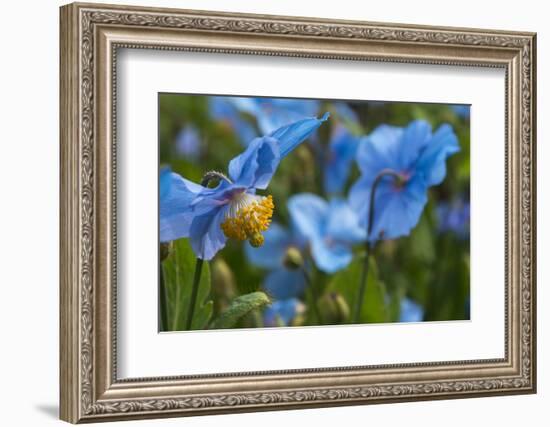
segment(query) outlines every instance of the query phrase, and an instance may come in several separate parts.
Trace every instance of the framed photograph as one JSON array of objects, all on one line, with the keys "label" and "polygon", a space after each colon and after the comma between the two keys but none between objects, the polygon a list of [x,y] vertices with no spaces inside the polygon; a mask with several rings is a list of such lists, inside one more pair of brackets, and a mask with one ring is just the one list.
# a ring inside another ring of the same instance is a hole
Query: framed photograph
[{"label": "framed photograph", "polygon": [[221,413],[529,393],[536,392],[536,262],[535,103],[536,39],[533,33],[434,27],[72,3],[61,8],[61,220],[60,347],[61,418],[72,423]]}]

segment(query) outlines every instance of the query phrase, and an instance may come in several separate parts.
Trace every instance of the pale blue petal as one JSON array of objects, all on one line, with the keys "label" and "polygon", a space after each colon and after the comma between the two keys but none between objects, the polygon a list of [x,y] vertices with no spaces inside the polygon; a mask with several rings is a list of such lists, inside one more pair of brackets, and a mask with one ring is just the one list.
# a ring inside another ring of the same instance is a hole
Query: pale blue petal
[{"label": "pale blue petal", "polygon": [[269,183],[280,162],[280,158],[278,142],[276,139],[269,137],[258,138],[251,142],[245,151],[231,160],[229,164],[229,175],[233,181],[237,184],[249,187],[254,187],[260,189],[265,189]]},{"label": "pale blue petal", "polygon": [[399,170],[407,170],[416,162],[421,151],[427,145],[430,140],[431,134],[431,126],[428,122],[421,120],[415,120],[406,127],[400,140],[399,163]]},{"label": "pale blue petal", "polygon": [[446,176],[446,159],[451,155],[460,151],[458,140],[451,126],[446,123],[438,128],[427,146],[421,153],[416,166],[417,171],[424,174],[425,180],[429,186],[440,184]]},{"label": "pale blue petal", "polygon": [[302,142],[306,139],[324,122],[328,119],[330,113],[325,113],[321,119],[314,118],[308,118],[294,122],[288,125],[282,127],[271,133],[271,136],[279,141],[280,157],[283,158],[287,155]]},{"label": "pale blue petal", "polygon": [[293,225],[298,233],[309,239],[313,239],[318,238],[323,235],[329,208],[327,202],[319,196],[308,193],[304,193],[289,197],[287,205]]},{"label": "pale blue petal", "polygon": [[402,128],[385,125],[380,125],[373,132],[366,137],[361,138],[357,151],[357,163],[363,175],[367,175],[376,176],[383,168],[390,168],[395,170],[399,170],[399,160],[401,153],[401,146],[400,141],[404,131]]},{"label": "pale blue petal", "polygon": [[359,219],[356,212],[350,206],[347,202],[341,199],[333,199],[330,203],[327,223],[325,231],[326,236],[335,241],[345,243],[357,243],[366,240],[366,230],[359,225]]},{"label": "pale blue petal", "polygon": [[376,192],[374,206],[374,217],[372,230],[368,241],[375,241],[379,239],[392,239],[404,236],[409,235],[411,230],[417,225],[423,210],[427,202],[427,187],[422,177],[417,175],[410,180],[403,188],[396,190],[393,183],[383,183],[378,186]]},{"label": "pale blue petal", "polygon": [[264,244],[256,249],[250,245],[245,245],[245,252],[250,263],[259,267],[270,269],[280,268],[282,265],[284,257],[288,248],[292,242],[292,237],[290,232],[278,223],[273,222],[267,231],[263,233],[264,237]]},{"label": "pale blue petal", "polygon": [[219,250],[224,247],[227,239],[221,228],[221,224],[225,217],[227,205],[224,205],[201,215],[195,217],[191,222],[189,234],[191,245],[197,257],[204,260],[211,260]]},{"label": "pale blue petal", "polygon": [[333,241],[328,238],[319,238],[311,240],[311,248],[312,256],[317,267],[324,272],[331,274],[348,266],[353,257],[352,251],[348,245]]},{"label": "pale blue petal", "polygon": [[285,299],[291,297],[302,295],[304,291],[306,282],[304,274],[302,270],[292,270],[281,267],[268,273],[263,282],[263,287],[270,296],[276,299]]},{"label": "pale blue petal", "polygon": [[424,316],[424,312],[423,308],[412,300],[408,298],[402,298],[400,305],[400,313],[399,322],[421,322]]},{"label": "pale blue petal", "polygon": [[160,199],[159,208],[160,242],[166,242],[189,236],[189,227],[195,215],[192,208],[193,203],[197,197],[205,188],[199,185],[185,179],[168,169],[162,169],[160,179]]}]

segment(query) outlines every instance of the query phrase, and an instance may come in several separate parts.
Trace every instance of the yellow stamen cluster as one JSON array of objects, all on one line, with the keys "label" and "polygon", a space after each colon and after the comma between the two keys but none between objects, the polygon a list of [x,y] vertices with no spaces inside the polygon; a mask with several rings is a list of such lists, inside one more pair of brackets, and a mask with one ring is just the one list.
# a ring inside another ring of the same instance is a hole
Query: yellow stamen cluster
[{"label": "yellow stamen cluster", "polygon": [[242,241],[249,240],[251,245],[255,247],[261,246],[264,242],[264,238],[261,232],[266,231],[270,225],[274,207],[272,196],[270,195],[266,197],[260,197],[241,207],[236,211],[235,215],[228,215],[225,220],[221,225],[222,230],[227,237]]}]

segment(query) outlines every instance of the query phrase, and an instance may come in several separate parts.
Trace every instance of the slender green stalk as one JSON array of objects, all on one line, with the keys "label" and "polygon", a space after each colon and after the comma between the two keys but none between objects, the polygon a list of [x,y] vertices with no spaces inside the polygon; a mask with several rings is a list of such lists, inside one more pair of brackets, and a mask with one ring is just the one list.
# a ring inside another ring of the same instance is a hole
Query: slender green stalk
[{"label": "slender green stalk", "polygon": [[375,247],[375,243],[370,244],[369,240],[372,230],[374,218],[375,200],[375,194],[378,187],[383,178],[387,176],[395,178],[398,184],[404,182],[404,177],[400,174],[390,169],[384,169],[375,177],[370,194],[367,224],[367,239],[365,245],[366,254],[360,279],[358,293],[355,306],[353,318],[353,323],[359,323],[364,298],[366,291],[368,279],[370,257]]},{"label": "slender green stalk", "polygon": [[159,308],[160,312],[161,331],[168,331],[168,324],[167,301],[167,295],[165,282],[164,278],[164,274],[162,262],[159,267],[159,298],[160,304]]},{"label": "slender green stalk", "polygon": [[193,280],[193,284],[186,321],[185,330],[191,330],[193,317],[197,298],[198,294],[198,290],[201,276],[203,261],[202,259],[197,258]]},{"label": "slender green stalk", "polygon": [[303,266],[301,269],[305,279],[307,288],[309,290],[312,303],[313,311],[317,320],[319,324],[323,324],[323,319],[320,311],[318,305],[319,296],[317,293],[317,289],[310,277],[306,269]]},{"label": "slender green stalk", "polygon": [[[185,330],[191,330],[192,326],[193,317],[195,309],[202,269],[203,261],[202,259],[197,258],[195,268],[192,288],[187,315],[185,326]],[[220,172],[216,171],[207,171],[204,175],[201,181],[201,185],[206,186],[212,181],[219,181],[223,180],[231,184],[231,180],[227,176]],[[176,319],[174,323],[176,324],[180,320]]]}]

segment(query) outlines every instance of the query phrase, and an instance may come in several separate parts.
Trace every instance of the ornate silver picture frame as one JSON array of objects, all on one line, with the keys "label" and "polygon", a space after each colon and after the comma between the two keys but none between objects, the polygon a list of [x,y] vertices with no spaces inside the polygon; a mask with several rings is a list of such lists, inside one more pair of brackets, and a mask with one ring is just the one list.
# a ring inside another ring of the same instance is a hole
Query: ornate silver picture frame
[{"label": "ornate silver picture frame", "polygon": [[[61,153],[60,258],[60,418],[71,423],[300,408],[528,393],[536,392],[536,114],[536,35],[527,33],[329,20],[76,3],[61,7],[60,118]],[[146,378],[120,379],[117,375],[117,313],[116,152],[117,52],[122,48],[309,58],[420,64],[501,68],[505,73],[505,140],[502,145],[505,152],[505,230],[505,258],[504,358],[493,359],[317,368]]]}]

